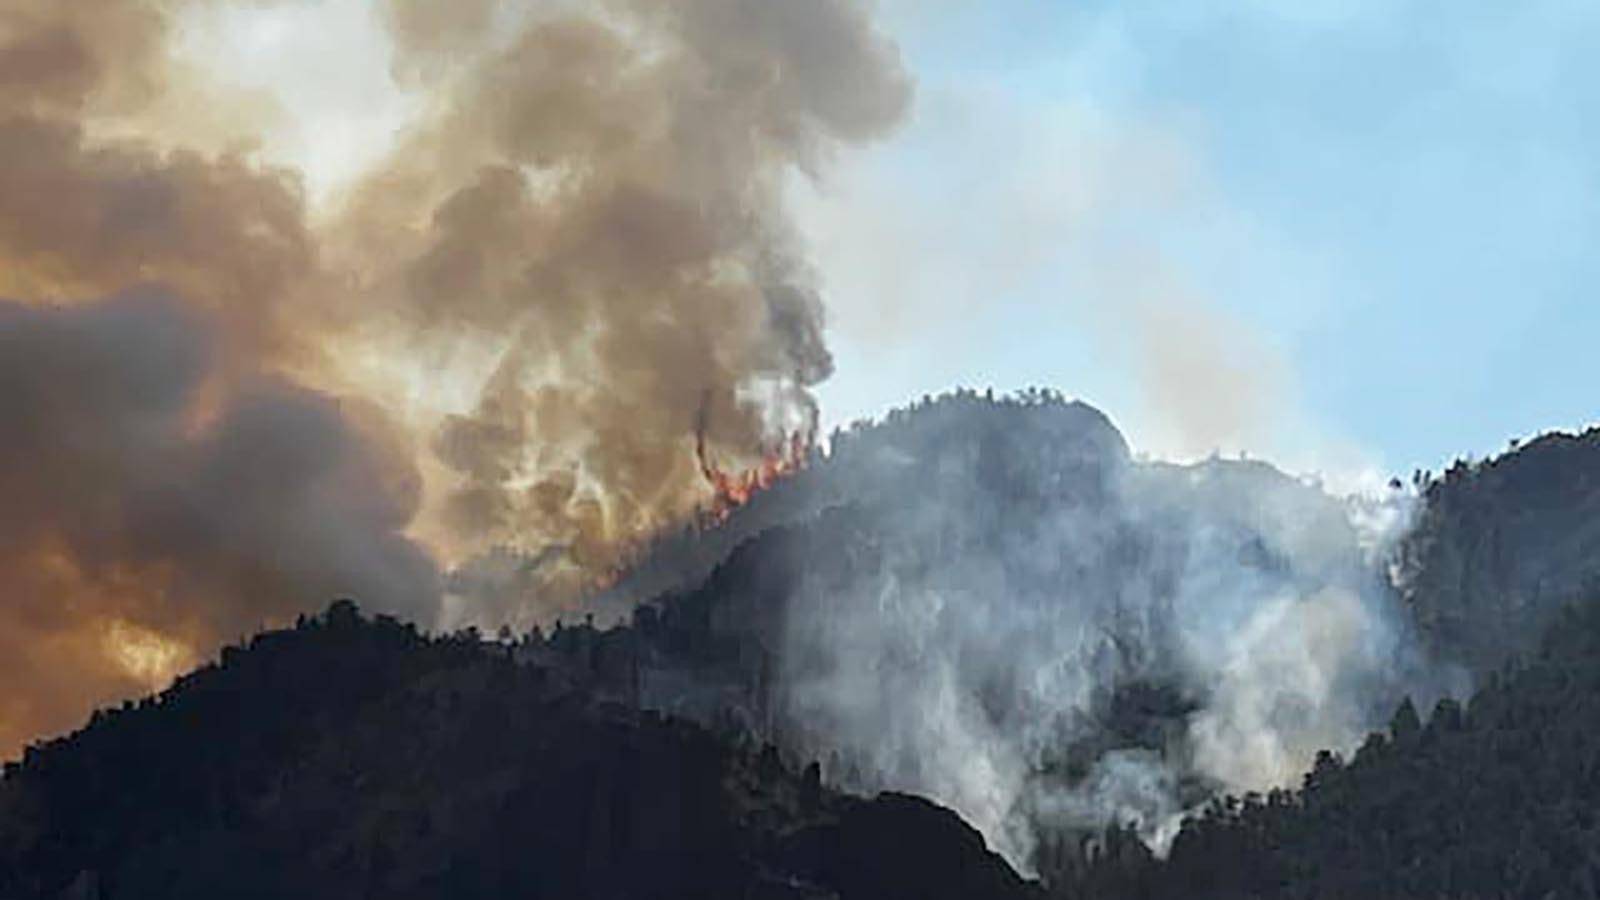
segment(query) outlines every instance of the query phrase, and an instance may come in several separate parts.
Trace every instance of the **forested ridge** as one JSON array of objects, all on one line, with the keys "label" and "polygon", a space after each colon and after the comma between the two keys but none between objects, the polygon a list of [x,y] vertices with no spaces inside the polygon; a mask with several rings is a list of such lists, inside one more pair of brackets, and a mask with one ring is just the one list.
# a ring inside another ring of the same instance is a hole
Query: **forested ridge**
[{"label": "forested ridge", "polygon": [[[293,630],[264,634],[157,697],[100,715],[78,735],[36,747],[0,781],[0,898],[271,897],[1024,897],[1037,896],[951,814],[914,798],[857,799],[832,792],[810,771],[798,773],[769,749],[740,745],[693,725],[629,709],[564,684],[561,673],[516,663],[511,653],[469,635],[432,640],[392,621],[367,622],[342,606]],[[1167,861],[1154,859],[1130,832],[1112,832],[1085,848],[1090,862],[1050,893],[1073,898],[1587,898],[1600,890],[1600,602],[1566,610],[1536,653],[1497,672],[1464,705],[1445,699],[1424,717],[1408,702],[1348,760],[1326,752],[1298,790],[1218,800],[1183,828]]]},{"label": "forested ridge", "polygon": [[1509,657],[1529,653],[1562,607],[1580,602],[1600,588],[1600,428],[1577,433],[1548,433],[1526,443],[1515,442],[1505,454],[1475,462],[1460,458],[1439,477],[1419,472],[1414,479],[1422,494],[1419,520],[1402,543],[1400,557],[1406,602],[1437,656],[1462,663],[1481,675],[1498,668]]},{"label": "forested ridge", "polygon": [[1600,896],[1600,601],[1566,609],[1548,631],[1539,651],[1498,671],[1463,705],[1445,699],[1424,719],[1408,699],[1399,707],[1387,732],[1374,734],[1347,760],[1325,752],[1298,790],[1218,800],[1180,832],[1167,861],[1157,861],[1127,835],[1111,835],[1099,856],[1074,884],[1060,886],[1063,896],[1090,898],[1370,898],[1590,898]]},{"label": "forested ridge", "polygon": [[762,898],[766,900],[1027,898],[1035,893],[953,813],[923,799],[889,793],[869,799],[838,794],[822,785],[816,766],[797,769],[770,748],[733,742],[691,723],[629,708],[573,685],[559,671],[517,662],[508,648],[469,633],[433,639],[390,619],[366,620],[346,601],[292,629],[262,634],[156,696],[104,714],[73,736],[33,748],[0,780],[0,898],[7,900],[166,900],[228,898]]}]

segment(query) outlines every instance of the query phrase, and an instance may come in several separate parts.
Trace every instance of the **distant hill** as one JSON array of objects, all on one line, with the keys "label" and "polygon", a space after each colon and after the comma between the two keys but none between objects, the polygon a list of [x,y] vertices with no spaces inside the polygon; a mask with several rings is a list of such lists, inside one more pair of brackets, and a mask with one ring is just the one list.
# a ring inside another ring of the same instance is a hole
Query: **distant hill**
[{"label": "distant hill", "polygon": [[0,780],[0,896],[12,900],[259,898],[820,898],[1023,898],[1035,895],[953,812],[902,794],[860,800],[822,787],[815,769],[797,774],[772,751],[731,744],[696,726],[597,699],[547,668],[514,662],[505,648],[468,636],[430,640],[391,620],[364,621],[347,602],[292,630],[262,634],[150,700],[98,715],[85,730],[31,751]]}]

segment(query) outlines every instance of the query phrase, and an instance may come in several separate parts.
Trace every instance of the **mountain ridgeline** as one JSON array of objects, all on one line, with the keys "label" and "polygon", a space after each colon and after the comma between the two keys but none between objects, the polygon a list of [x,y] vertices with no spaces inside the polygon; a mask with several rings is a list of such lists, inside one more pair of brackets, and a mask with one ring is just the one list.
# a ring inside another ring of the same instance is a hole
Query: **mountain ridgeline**
[{"label": "mountain ridgeline", "polygon": [[84,898],[617,898],[742,897],[805,900],[833,897],[1024,898],[1035,895],[956,815],[919,798],[884,794],[868,801],[823,787],[816,769],[790,770],[774,750],[724,741],[698,726],[604,700],[550,669],[515,662],[509,648],[466,635],[431,639],[391,619],[363,620],[351,603],[342,602],[291,630],[262,634],[153,698],[99,715],[79,734],[29,751],[0,781],[0,898]]},{"label": "mountain ridgeline", "polygon": [[[1600,434],[1547,436],[1503,457],[1356,503],[1251,459],[1176,465],[1138,460],[1103,413],[1048,391],[1001,399],[960,391],[834,435],[827,452],[716,524],[664,537],[594,603],[590,620],[483,642],[474,631],[433,639],[391,620],[362,621],[349,606],[233,649],[159,698],[97,717],[82,733],[33,749],[0,782],[0,897],[367,896],[693,897],[1592,896],[1597,855],[1592,813],[1600,746],[1593,738],[1596,617],[1583,602],[1600,566]],[[463,574],[480,582],[541,564],[509,554],[499,572]]]},{"label": "mountain ridgeline", "polygon": [[595,645],[610,667],[600,680],[644,705],[768,740],[798,759],[820,759],[829,782],[857,791],[900,790],[925,794],[959,811],[1018,867],[1041,875],[1077,864],[1083,840],[1109,823],[1133,823],[1147,842],[1164,846],[1186,811],[1222,791],[1263,789],[1294,780],[1324,747],[1353,746],[1408,693],[1437,697],[1446,683],[1422,649],[1386,576],[1384,558],[1343,502],[1260,461],[1213,459],[1190,467],[1139,461],[1104,414],[1045,391],[1001,400],[959,392],[834,436],[829,455],[755,500],[718,529],[669,539],[609,594],[632,604],[655,589],[665,591],[638,606],[630,627],[605,634],[569,628],[529,654],[549,654],[552,646]]}]

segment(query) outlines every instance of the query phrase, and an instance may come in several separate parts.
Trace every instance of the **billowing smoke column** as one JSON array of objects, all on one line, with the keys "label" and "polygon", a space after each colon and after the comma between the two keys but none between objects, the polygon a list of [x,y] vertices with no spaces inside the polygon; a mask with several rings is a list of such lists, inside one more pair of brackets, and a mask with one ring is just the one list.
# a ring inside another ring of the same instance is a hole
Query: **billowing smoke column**
[{"label": "billowing smoke column", "polygon": [[[701,459],[736,472],[816,424],[810,388],[830,373],[819,297],[779,202],[784,179],[822,164],[837,146],[876,138],[900,118],[910,92],[895,55],[858,9],[842,0],[797,4],[746,0],[596,3],[386,2],[380,11],[394,38],[393,74],[425,112],[361,181],[310,215],[298,175],[262,163],[247,148],[218,152],[186,138],[206,130],[173,112],[203,96],[170,59],[171,36],[192,10],[225,0],[0,1],[0,488],[0,753],[80,720],[91,705],[155,686],[218,643],[344,594],[426,624],[522,620],[576,595],[656,530],[683,522],[711,498]],[[512,583],[441,577],[438,570],[481,555],[522,560]]]},{"label": "billowing smoke column", "polygon": [[468,405],[446,416],[431,445],[449,475],[437,522],[453,544],[473,551],[511,542],[538,556],[542,594],[569,595],[623,562],[625,551],[706,503],[708,486],[699,441],[721,469],[743,469],[816,426],[810,387],[830,374],[833,362],[822,341],[822,306],[779,203],[783,177],[818,164],[836,144],[876,137],[897,121],[909,98],[896,59],[854,7],[837,1],[798,4],[732,0],[603,3],[599,12],[580,17],[564,6],[526,13],[509,37],[492,27],[493,9],[440,29],[435,4],[403,3],[392,10],[406,77],[440,81],[443,106],[353,197],[344,222],[351,249],[371,268],[370,296],[386,310],[376,340],[396,351],[417,340],[448,357],[489,361]]},{"label": "billowing smoke column", "polygon": [[836,505],[794,566],[800,582],[787,600],[775,674],[783,738],[798,755],[827,760],[831,776],[865,789],[892,788],[926,793],[958,809],[1016,864],[1046,872],[1075,858],[1078,841],[1110,824],[1135,825],[1158,849],[1172,835],[1180,814],[1222,790],[1243,791],[1295,785],[1321,749],[1349,750],[1409,692],[1424,704],[1450,685],[1424,660],[1384,573],[1384,534],[1363,534],[1356,524],[1403,511],[1408,499],[1397,493],[1361,511],[1260,462],[1218,459],[1186,467],[1133,461],[1116,430],[1096,410],[1047,398],[997,404],[969,397],[950,398],[838,441],[825,471],[806,473]]}]

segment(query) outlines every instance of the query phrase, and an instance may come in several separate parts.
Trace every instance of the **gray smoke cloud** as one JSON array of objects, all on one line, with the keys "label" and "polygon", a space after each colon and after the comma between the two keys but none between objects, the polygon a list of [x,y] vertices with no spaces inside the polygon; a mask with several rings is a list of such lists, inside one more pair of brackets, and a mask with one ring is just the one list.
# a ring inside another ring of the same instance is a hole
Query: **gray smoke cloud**
[{"label": "gray smoke cloud", "polygon": [[1220,790],[1247,791],[1294,785],[1322,748],[1350,749],[1409,692],[1425,701],[1450,685],[1422,656],[1385,574],[1388,542],[1409,498],[1397,493],[1354,506],[1259,462],[1215,459],[1191,466],[1134,462],[1114,429],[1093,410],[1044,400],[996,424],[950,400],[854,445],[846,434],[830,467],[871,471],[852,526],[869,536],[849,560],[807,559],[798,595],[789,601],[778,679],[786,732],[800,753],[835,759],[834,774],[857,787],[923,791],[958,809],[1018,866],[1036,868],[1059,841],[1112,824],[1135,824],[1151,845],[1164,850],[1184,812]]}]

